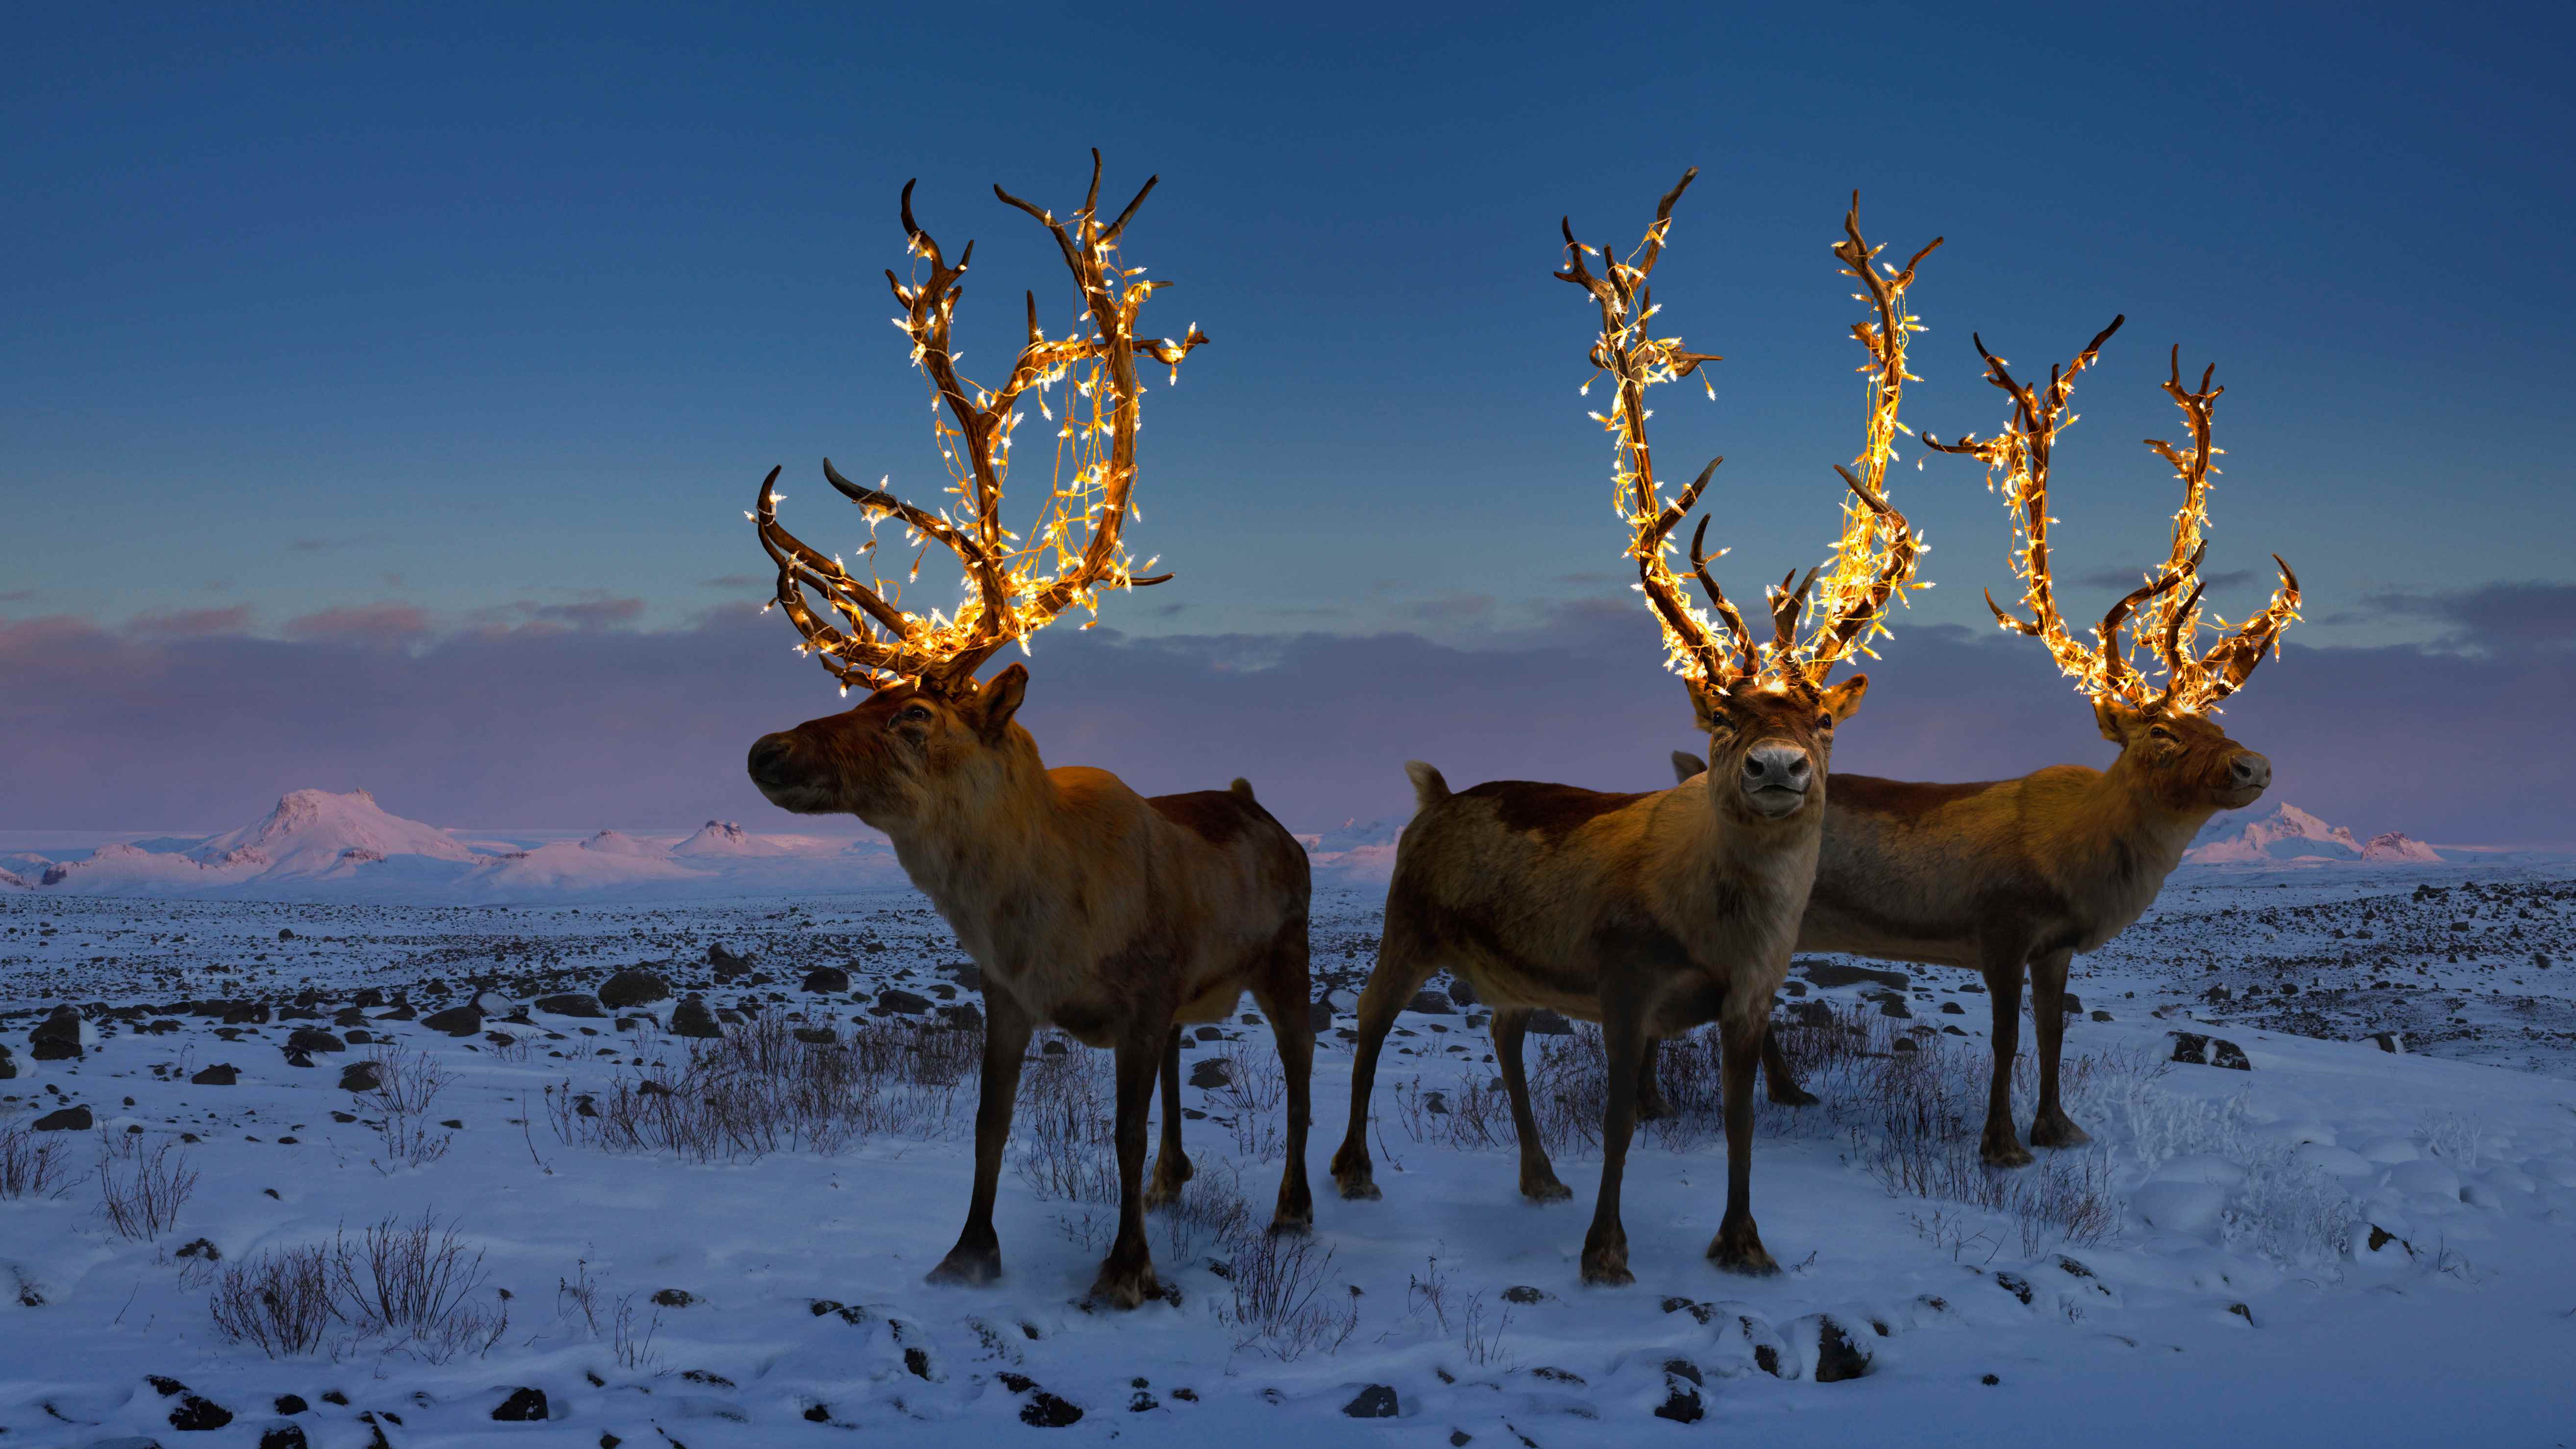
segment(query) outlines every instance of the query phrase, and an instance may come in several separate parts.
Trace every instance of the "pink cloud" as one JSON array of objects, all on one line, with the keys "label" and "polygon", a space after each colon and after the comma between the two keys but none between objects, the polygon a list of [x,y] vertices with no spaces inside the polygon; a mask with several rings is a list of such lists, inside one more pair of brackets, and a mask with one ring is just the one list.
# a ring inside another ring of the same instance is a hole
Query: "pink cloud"
[{"label": "pink cloud", "polygon": [[197,637],[245,632],[254,612],[248,605],[212,609],[165,611],[137,615],[126,627],[161,637]]},{"label": "pink cloud", "polygon": [[291,638],[315,640],[332,639],[380,639],[421,636],[429,632],[430,622],[426,611],[413,605],[387,603],[326,609],[288,621],[284,630]]}]

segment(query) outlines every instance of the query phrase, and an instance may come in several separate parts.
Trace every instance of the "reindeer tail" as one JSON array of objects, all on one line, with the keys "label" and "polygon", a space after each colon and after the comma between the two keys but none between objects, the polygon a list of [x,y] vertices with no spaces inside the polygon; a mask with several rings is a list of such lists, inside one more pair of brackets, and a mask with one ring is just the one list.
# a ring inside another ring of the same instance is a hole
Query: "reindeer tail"
[{"label": "reindeer tail", "polygon": [[1427,762],[1409,761],[1404,767],[1416,790],[1418,809],[1427,808],[1450,797],[1452,793],[1440,772]]}]

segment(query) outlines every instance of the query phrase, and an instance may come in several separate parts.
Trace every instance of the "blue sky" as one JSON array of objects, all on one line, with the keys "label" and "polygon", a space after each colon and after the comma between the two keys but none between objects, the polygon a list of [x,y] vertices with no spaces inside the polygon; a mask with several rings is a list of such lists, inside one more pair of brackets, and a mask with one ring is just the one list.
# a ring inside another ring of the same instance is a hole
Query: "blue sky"
[{"label": "blue sky", "polygon": [[[2572,362],[2555,276],[2570,221],[2570,24],[2563,11],[2236,6],[2210,7],[1554,7],[1476,11],[992,8],[968,28],[920,9],[488,8],[25,13],[13,23],[0,176],[17,223],[1,232],[0,623],[63,616],[159,635],[317,641],[375,626],[417,641],[479,626],[672,631],[767,592],[742,508],[767,467],[787,464],[790,524],[825,545],[857,533],[816,460],[926,494],[939,476],[880,271],[903,263],[895,193],[918,175],[920,216],[951,247],[979,241],[960,331],[972,375],[1004,358],[1024,286],[1061,312],[1062,272],[1036,225],[992,199],[991,183],[1066,208],[1100,145],[1116,195],[1160,172],[1127,257],[1179,282],[1148,313],[1162,331],[1197,322],[1216,340],[1149,401],[1136,544],[1181,578],[1105,611],[1131,637],[1410,633],[1481,648],[1623,592],[1604,438],[1582,415],[1589,309],[1551,271],[1559,216],[1624,247],[1684,165],[1700,166],[1658,281],[1668,320],[1715,364],[1716,399],[1660,393],[1656,438],[1667,456],[1730,459],[1711,498],[1737,590],[1822,555],[1862,413],[1851,302],[1827,250],[1853,187],[1871,235],[1901,253],[1946,234],[1919,287],[1913,424],[1942,435],[1997,423],[1969,333],[2033,371],[2128,314],[2062,445],[2054,501],[2070,613],[2096,611],[2159,548],[2170,474],[2137,443],[2178,425],[2157,387],[2169,343],[2220,368],[2223,463],[2209,571],[2231,616],[2260,597],[2265,553],[2288,555],[2309,588],[2300,645],[2458,644],[2474,591],[2517,582],[2564,609],[2570,469],[2560,435]],[[2005,582],[2004,514],[1967,461],[1936,458],[1894,495],[1933,543],[1911,625],[1983,623],[1978,590]]]}]

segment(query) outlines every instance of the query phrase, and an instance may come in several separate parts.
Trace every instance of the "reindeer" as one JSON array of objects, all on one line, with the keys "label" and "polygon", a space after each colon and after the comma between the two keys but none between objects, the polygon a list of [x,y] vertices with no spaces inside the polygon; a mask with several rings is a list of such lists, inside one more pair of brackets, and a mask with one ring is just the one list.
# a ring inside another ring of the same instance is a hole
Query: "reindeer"
[{"label": "reindeer", "polygon": [[[1715,1019],[1721,1025],[1729,1172],[1725,1213],[1707,1254],[1721,1269],[1776,1272],[1749,1207],[1753,1068],[1820,849],[1832,731],[1861,703],[1866,676],[1827,686],[1827,672],[1876,632],[1885,606],[1908,586],[1920,542],[1878,490],[1888,453],[1874,441],[1866,480],[1847,471],[1846,543],[1816,599],[1814,635],[1798,639],[1801,611],[1817,580],[1770,590],[1773,641],[1759,648],[1707,570],[1705,517],[1691,539],[1691,566],[1716,621],[1690,605],[1665,557],[1671,533],[1707,488],[1717,461],[1668,503],[1656,479],[1646,431],[1645,389],[1715,361],[1644,330],[1655,310],[1647,284],[1691,171],[1664,197],[1638,251],[1593,276],[1567,222],[1565,279],[1597,303],[1601,328],[1590,358],[1618,389],[1604,426],[1617,439],[1617,495],[1644,595],[1711,742],[1706,785],[1642,795],[1607,794],[1559,784],[1499,780],[1454,793],[1430,764],[1408,764],[1420,809],[1401,837],[1378,958],[1361,1000],[1350,1126],[1332,1168],[1345,1198],[1378,1198],[1365,1136],[1374,1070],[1389,1027],[1420,982],[1441,966],[1463,975],[1493,1008],[1491,1030],[1522,1148],[1521,1191],[1541,1201],[1571,1197],[1540,1151],[1520,1051],[1531,1012],[1541,1006],[1602,1024],[1610,1070],[1600,1191],[1580,1262],[1585,1283],[1631,1284],[1619,1203],[1641,1055],[1648,1039]],[[1907,322],[1899,307],[1863,339],[1899,358]],[[1854,218],[1849,262],[1859,275],[1872,276]]]},{"label": "reindeer", "polygon": [[[1926,445],[1979,458],[2000,475],[2016,521],[2015,561],[2034,619],[2016,618],[1986,599],[2002,628],[2039,638],[2091,702],[2100,731],[2120,752],[2107,770],[2057,764],[2005,782],[1927,784],[1834,774],[1817,877],[1797,937],[1797,948],[1981,970],[1992,1004],[1993,1072],[1980,1156],[1997,1167],[2031,1163],[2011,1117],[2010,1082],[2018,1045],[2023,969],[2028,964],[2040,1089],[2029,1141],[2039,1147],[2075,1147],[2091,1139],[2065,1112],[2060,1093],[2064,990],[2073,953],[2095,951],[2142,915],[2200,827],[2217,811],[2249,806],[2269,787],[2271,762],[2228,737],[2209,714],[2240,687],[2297,614],[2298,580],[2276,554],[2282,580],[2263,610],[2200,651],[2199,577],[2213,448],[2214,366],[2189,390],[2174,348],[2164,389],[2187,417],[2188,445],[2146,440],[2185,485],[2166,562],[2106,613],[2092,648],[2073,639],[2058,612],[2049,565],[2047,491],[2054,445],[2075,376],[2090,366],[2123,319],[2116,319],[2040,390],[2021,384],[1976,340],[1990,382],[2011,398],[2012,418],[1997,437]],[[2141,649],[2163,667],[2165,684],[2155,690],[2130,660]],[[1803,1096],[1769,1047],[1773,1089]],[[1685,781],[1705,767],[1676,750],[1675,773]]]},{"label": "reindeer", "polygon": [[[887,272],[917,364],[950,417],[936,426],[964,511],[958,518],[846,480],[825,460],[825,479],[876,522],[901,520],[911,543],[953,551],[973,592],[951,618],[907,612],[884,578],[860,579],[779,526],[773,468],[750,515],[778,572],[776,600],[832,674],[872,691],[855,708],[761,737],[748,751],[749,776],[769,801],[796,813],[851,813],[889,835],[899,859],[981,969],[986,1022],[972,1194],[964,1230],[929,1281],[982,1285],[1002,1268],[992,1213],[1019,1078],[1034,1028],[1045,1023],[1114,1054],[1120,1225],[1091,1293],[1123,1309],[1166,1294],[1153,1269],[1141,1215],[1172,1198],[1193,1173],[1180,1139],[1179,1024],[1222,1020],[1249,988],[1269,1018],[1286,1071],[1289,1144],[1271,1231],[1304,1232],[1313,1219],[1305,1161],[1313,1035],[1308,998],[1309,869],[1302,849],[1237,778],[1228,789],[1143,798],[1105,770],[1048,767],[1017,716],[1029,675],[1016,661],[981,686],[972,676],[993,654],[1106,591],[1163,582],[1133,575],[1120,544],[1135,475],[1139,353],[1172,369],[1207,338],[1193,326],[1179,341],[1136,338],[1137,311],[1159,285],[1117,265],[1117,246],[1155,179],[1109,224],[1099,220],[1100,159],[1096,150],[1090,191],[1069,224],[995,186],[995,195],[1046,226],[1071,270],[1088,330],[1047,338],[1030,295],[1026,340],[1005,383],[989,392],[957,375],[949,332],[972,245],[953,264],[913,218],[909,182],[901,206],[909,253],[928,261],[928,279],[908,283]],[[1058,437],[1058,487],[1026,541],[1001,526],[1000,501],[1024,394],[1063,381],[1077,370]],[[1148,1110],[1159,1066],[1163,1128],[1150,1183],[1142,1182]],[[809,588],[840,621],[817,615]]]}]

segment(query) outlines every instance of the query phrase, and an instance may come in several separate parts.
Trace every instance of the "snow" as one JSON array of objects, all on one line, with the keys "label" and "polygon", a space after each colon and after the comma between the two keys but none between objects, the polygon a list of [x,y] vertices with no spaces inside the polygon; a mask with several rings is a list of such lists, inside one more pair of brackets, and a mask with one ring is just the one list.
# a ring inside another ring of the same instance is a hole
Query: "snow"
[{"label": "snow", "polygon": [[1318,884],[1349,887],[1382,886],[1392,877],[1397,845],[1406,821],[1382,819],[1363,823],[1353,818],[1332,830],[1300,837],[1309,852],[1310,865]]},{"label": "snow", "polygon": [[[983,1445],[1017,1436],[1040,1391],[1082,1410],[1068,1442],[1294,1444],[1593,1446],[1744,1433],[1774,1444],[1962,1444],[2551,1443],[2564,1436],[2576,1271],[2576,972],[2530,966],[2576,944],[2576,895],[2566,868],[2355,865],[2184,873],[2133,932],[2078,964],[2068,1107],[2095,1138],[2017,1175],[2097,1173],[2114,1207],[2104,1240],[2026,1239],[2010,1214],[1888,1189],[1866,1166],[1868,1062],[1809,1079],[1823,1106],[1759,1109],[1753,1200],[1781,1276],[1734,1279],[1701,1258],[1724,1192],[1724,1150],[1707,1129],[1641,1131],[1624,1193],[1635,1288],[1586,1290],[1576,1271],[1598,1157],[1568,1143],[1556,1156],[1574,1203],[1521,1204],[1509,1144],[1466,1146],[1421,1091],[1459,1101],[1493,1071],[1473,1010],[1404,1016],[1378,1076],[1379,1203],[1342,1202],[1326,1171],[1349,1088],[1348,1015],[1323,1035],[1315,1081],[1318,1303],[1357,1316],[1347,1339],[1284,1361],[1239,1326],[1228,1268],[1251,1249],[1157,1213],[1152,1243],[1181,1301],[1124,1315],[1082,1307],[1109,1207],[1040,1189],[1037,1112],[1023,1109],[997,1212],[1007,1274],[983,1290],[922,1285],[962,1220],[971,1172],[972,1075],[854,1142],[698,1164],[560,1135],[549,1104],[680,1068],[692,1046],[661,1031],[673,1002],[602,1019],[498,1011],[466,1038],[358,1008],[360,1028],[456,1073],[426,1116],[449,1150],[424,1166],[389,1165],[377,1101],[336,1090],[341,1067],[376,1047],[288,1059],[288,1031],[331,1029],[362,987],[429,1012],[476,995],[504,1008],[644,962],[738,1017],[877,1030],[880,987],[964,1003],[954,939],[915,893],[822,889],[694,903],[405,904],[345,896],[279,901],[0,893],[0,1028],[15,1075],[0,1082],[0,1129],[78,1101],[114,1139],[177,1143],[200,1181],[166,1233],[129,1241],[105,1224],[95,1178],[52,1198],[0,1199],[0,1427],[8,1444],[257,1443],[290,1392],[313,1444],[364,1444],[377,1414],[391,1443],[736,1444],[841,1443],[835,1424],[914,1445]],[[508,1333],[441,1361],[356,1331],[279,1360],[216,1334],[207,1305],[227,1267],[428,1209],[482,1256],[479,1308],[510,1289]],[[1802,962],[1790,999],[1829,1002],[1973,1065],[1982,1058],[1989,1003],[1970,973],[1908,967],[1856,980]],[[1278,1176],[1279,1107],[1191,1085],[1189,1205],[1235,1184],[1260,1219]],[[1313,917],[1317,986],[1346,1001],[1371,964],[1378,892],[1323,889]],[[66,1000],[90,1016],[79,1061],[30,1061],[28,1030]],[[2238,1043],[2252,1070],[2165,1063],[2176,1028]],[[223,1430],[178,1435],[158,1374],[236,1416]],[[1269,1063],[1267,1026],[1238,1019],[1187,1055]],[[1819,1382],[1828,1322],[1870,1356],[1865,1377]],[[1659,1420],[1678,1360],[1699,1377],[1700,1423]],[[490,1414],[517,1387],[542,1388],[555,1418],[501,1427]],[[526,851],[527,863],[656,861],[567,841]],[[1043,1070],[1105,1079],[1107,1056],[1077,1046],[1024,1082],[1024,1109]],[[1395,1418],[1355,1425],[1342,1411],[1370,1384],[1393,1390]],[[721,985],[704,964],[711,941],[755,962]],[[78,1174],[93,1171],[102,1136],[61,1132]],[[849,969],[849,994],[798,990],[817,965]],[[181,1006],[216,999],[270,1006],[261,1022]],[[2364,1035],[2394,1025],[2415,1049],[2392,1055]],[[215,1062],[239,1069],[229,1088],[187,1080]],[[314,1019],[276,1016],[309,988]],[[223,1262],[177,1255],[204,1237]]]},{"label": "snow", "polygon": [[726,858],[773,857],[792,853],[791,847],[749,833],[737,823],[709,820],[699,831],[671,848],[672,854],[687,857],[722,857]]},{"label": "snow", "polygon": [[363,789],[344,794],[301,788],[282,797],[270,815],[258,823],[204,841],[187,854],[200,862],[219,865],[233,859],[265,863],[268,878],[280,880],[346,871],[353,853],[381,858],[405,854],[458,862],[472,862],[475,853],[446,831],[389,814]]},{"label": "snow", "polygon": [[2441,864],[2444,858],[2430,845],[2399,832],[2391,831],[2373,836],[2363,847],[2361,857],[2364,861],[2381,862],[2413,862],[2429,864]]}]

